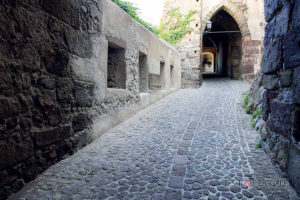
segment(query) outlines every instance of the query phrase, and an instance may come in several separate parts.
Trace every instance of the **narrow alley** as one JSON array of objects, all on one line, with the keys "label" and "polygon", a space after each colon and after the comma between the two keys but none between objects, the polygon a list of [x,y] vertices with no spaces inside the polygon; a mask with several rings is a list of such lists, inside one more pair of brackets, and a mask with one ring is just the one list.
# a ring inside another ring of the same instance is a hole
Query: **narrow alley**
[{"label": "narrow alley", "polygon": [[141,111],[128,120],[120,124],[72,156],[52,166],[20,192],[9,199],[26,199],[31,200],[44,199],[138,199],[165,199],[169,200],[190,199],[282,199],[298,200],[295,192],[281,176],[262,149],[254,147],[258,136],[250,124],[250,117],[246,115],[241,106],[243,94],[250,86],[240,81],[235,81],[227,79],[213,79],[205,81],[203,87],[199,89],[188,89],[175,92]]}]

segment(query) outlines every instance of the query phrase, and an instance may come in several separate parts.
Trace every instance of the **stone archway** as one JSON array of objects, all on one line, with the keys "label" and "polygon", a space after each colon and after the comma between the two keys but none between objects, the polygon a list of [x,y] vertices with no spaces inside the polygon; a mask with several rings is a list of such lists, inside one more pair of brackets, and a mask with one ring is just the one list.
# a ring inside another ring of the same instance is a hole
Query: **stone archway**
[{"label": "stone archway", "polygon": [[247,20],[242,11],[232,4],[226,1],[221,3],[220,3],[215,6],[213,6],[211,10],[206,13],[202,20],[201,32],[204,32],[206,25],[207,21],[211,19],[217,12],[221,10],[225,10],[227,13],[231,15],[238,25],[241,31],[243,37],[243,41],[246,40],[251,40],[251,37],[249,29],[248,30]]},{"label": "stone archway", "polygon": [[[207,21],[213,18],[219,11],[223,10],[231,16],[232,18],[236,23],[241,33],[241,47],[240,52],[241,56],[239,62],[239,74],[237,78],[236,76],[233,78],[249,79],[253,78],[254,70],[254,66],[251,61],[250,63],[247,58],[252,57],[246,54],[250,51],[245,51],[249,45],[250,44],[251,46],[251,35],[248,26],[247,22],[247,18],[244,15],[243,11],[242,11],[230,2],[224,1],[225,2],[220,2],[216,5],[211,8],[208,12],[203,13],[204,15],[202,19],[202,25],[200,29],[201,33],[201,42],[200,46],[203,47],[203,34],[205,30]],[[201,53],[203,53],[203,48],[201,48]],[[202,63],[202,58],[201,61]]]}]

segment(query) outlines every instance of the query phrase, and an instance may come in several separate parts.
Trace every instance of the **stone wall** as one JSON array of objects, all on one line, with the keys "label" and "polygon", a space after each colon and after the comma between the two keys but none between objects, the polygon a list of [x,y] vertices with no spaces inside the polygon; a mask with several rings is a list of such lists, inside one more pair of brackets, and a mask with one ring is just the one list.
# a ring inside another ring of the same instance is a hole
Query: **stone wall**
[{"label": "stone wall", "polygon": [[[200,87],[201,83],[202,64],[201,57],[203,51],[202,46],[203,33],[206,26],[206,22],[212,18],[216,13],[222,9],[232,16],[238,25],[242,35],[242,41],[240,45],[242,49],[239,56],[241,60],[238,63],[238,69],[233,69],[233,78],[237,79],[252,80],[255,73],[259,71],[262,57],[263,42],[265,21],[264,18],[264,5],[263,1],[243,0],[184,0],[186,1],[178,0],[165,0],[164,16],[167,16],[168,11],[174,8],[180,7],[181,14],[184,16],[192,9],[197,10],[197,14],[194,16],[194,20],[191,24],[193,31],[184,37],[178,46],[181,56],[183,78],[182,81],[183,87],[187,87],[189,85],[197,84],[196,87]],[[197,77],[197,81],[185,79],[187,77]],[[192,68],[199,70],[192,70],[197,74],[191,75]],[[231,49],[236,49],[233,45]],[[234,65],[233,68],[237,68]]]},{"label": "stone wall", "polygon": [[[98,1],[92,0],[34,0],[30,1],[0,0],[0,150],[0,199],[4,199],[12,193],[17,191],[51,165],[68,156],[89,143],[113,126],[125,119],[137,111],[173,91],[170,87],[170,66],[173,65],[173,83],[172,88],[180,89],[180,60],[177,51],[131,18],[130,16],[109,0]],[[122,75],[125,80],[123,86],[116,88],[108,88],[107,73],[112,60],[108,61],[109,47],[121,48],[124,52],[122,61],[126,68]],[[165,86],[164,91],[149,91],[148,80],[148,73],[160,75],[160,63],[163,59],[165,63]],[[143,55],[145,59],[143,64],[147,69],[139,73],[139,55]],[[143,92],[150,92],[146,95],[141,95],[139,85],[143,82]],[[143,81],[139,79],[142,73]]]},{"label": "stone wall", "polygon": [[270,0],[265,0],[265,16],[268,23],[266,27],[265,43],[265,47],[262,65],[262,84],[264,88],[263,99],[263,118],[267,121],[266,134],[262,134],[262,138],[265,142],[265,148],[272,158],[288,176],[295,188],[300,194],[300,129],[299,125],[300,101],[300,26],[299,22],[300,14],[300,1]]}]

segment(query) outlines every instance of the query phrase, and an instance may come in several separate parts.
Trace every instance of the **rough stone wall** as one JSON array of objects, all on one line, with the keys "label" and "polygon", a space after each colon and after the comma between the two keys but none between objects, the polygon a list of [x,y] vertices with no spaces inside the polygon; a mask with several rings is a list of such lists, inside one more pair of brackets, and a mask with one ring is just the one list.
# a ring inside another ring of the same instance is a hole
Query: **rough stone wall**
[{"label": "rough stone wall", "polygon": [[[133,20],[130,16],[109,0],[98,1],[94,0],[34,0],[30,1],[0,0],[0,199],[4,199],[12,193],[21,189],[25,183],[30,181],[51,165],[73,153],[101,135],[106,130],[120,121],[118,113],[122,111],[123,118],[128,113],[138,110],[140,103],[144,106],[152,102],[143,97],[143,103],[139,93],[139,54],[143,53],[147,58],[145,65],[150,73],[159,74],[161,58],[165,61],[167,68],[171,63],[174,67],[174,74],[175,88],[180,88],[180,65],[179,55],[175,49],[156,37],[148,30]],[[126,79],[126,89],[115,89],[107,88],[108,46],[110,42],[125,49]],[[158,95],[149,94],[153,101],[169,93],[165,92]],[[169,90],[170,80],[166,72],[166,90]]]},{"label": "rough stone wall", "polygon": [[[242,33],[242,61],[240,61],[239,78],[247,80],[253,79],[254,75],[259,70],[262,57],[263,43],[265,21],[264,18],[264,5],[263,1],[257,0],[184,0],[186,1],[178,0],[165,0],[164,16],[166,16],[169,11],[174,8],[179,7],[182,15],[186,15],[189,10],[193,9],[199,11],[194,17],[194,21],[190,24],[193,29],[192,33],[186,35],[182,40],[178,46],[178,48],[181,54],[182,70],[182,81],[183,87],[189,87],[189,85],[196,85],[198,88],[201,84],[201,66],[202,44],[203,31],[204,31],[207,21],[222,8],[233,17],[239,26]],[[197,76],[190,73],[195,72],[200,74],[196,80],[190,79],[185,79],[187,78]],[[198,70],[190,70],[193,68]]]},{"label": "rough stone wall", "polygon": [[266,27],[265,44],[265,48],[262,65],[262,84],[264,89],[262,101],[263,113],[263,117],[267,122],[266,134],[262,134],[262,138],[265,142],[265,146],[272,158],[288,176],[295,188],[300,194],[300,129],[299,125],[300,101],[300,28],[299,20],[300,16],[300,1],[270,0],[265,0],[265,16],[268,23]]}]

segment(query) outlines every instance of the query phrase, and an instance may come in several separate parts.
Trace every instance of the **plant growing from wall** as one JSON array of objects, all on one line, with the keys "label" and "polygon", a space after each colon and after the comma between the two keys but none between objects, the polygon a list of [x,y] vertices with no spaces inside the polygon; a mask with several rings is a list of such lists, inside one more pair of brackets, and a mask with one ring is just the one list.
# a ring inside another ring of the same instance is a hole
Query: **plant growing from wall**
[{"label": "plant growing from wall", "polygon": [[191,32],[192,30],[191,26],[190,28],[190,24],[193,20],[193,18],[192,18],[197,11],[193,10],[190,10],[187,15],[183,17],[181,16],[179,8],[175,8],[168,13],[168,18],[166,21],[162,20],[161,21],[157,31],[159,36],[168,42],[173,45],[176,45],[186,34]]},{"label": "plant growing from wall", "polygon": [[244,98],[243,100],[244,102],[244,107],[245,105],[244,109],[245,107],[245,112],[247,112],[248,108],[249,94],[247,93]]}]

